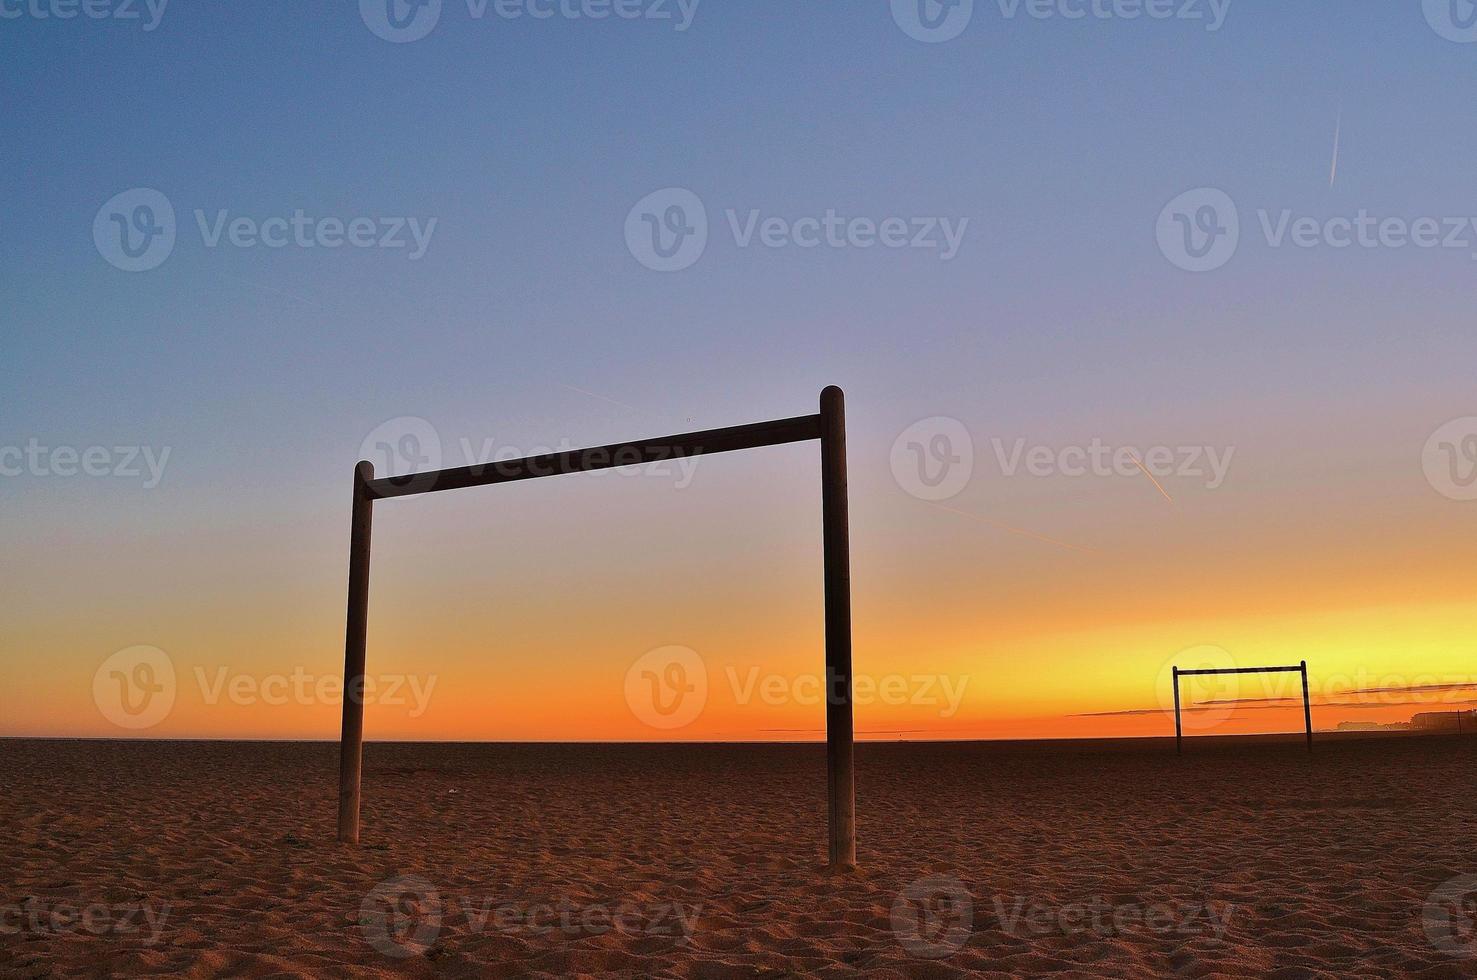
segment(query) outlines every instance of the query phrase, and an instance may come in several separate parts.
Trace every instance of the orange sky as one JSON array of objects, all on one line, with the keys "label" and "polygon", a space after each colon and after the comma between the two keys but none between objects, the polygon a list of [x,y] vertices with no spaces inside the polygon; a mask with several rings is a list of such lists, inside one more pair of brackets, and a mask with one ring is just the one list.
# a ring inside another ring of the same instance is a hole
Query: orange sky
[{"label": "orange sky", "polygon": [[[1024,488],[999,479],[942,509],[897,493],[884,472],[852,464],[855,670],[874,695],[857,699],[856,727],[864,738],[1078,737],[1169,734],[1168,666],[1310,663],[1316,728],[1347,720],[1394,721],[1471,694],[1380,695],[1379,707],[1320,707],[1357,690],[1471,682],[1469,642],[1477,622],[1468,557],[1451,533],[1453,514],[1403,478],[1367,480],[1339,498],[1266,493],[1250,478],[1214,491],[1167,483],[1175,507],[1144,482],[1041,481]],[[815,461],[805,446],[708,460],[690,489],[640,477],[574,477],[378,504],[368,672],[400,695],[367,711],[371,739],[800,739],[820,737],[821,583]],[[169,530],[125,525],[111,531],[110,553],[130,560],[60,567],[36,537],[17,557],[34,559],[30,604],[11,626],[11,648],[51,651],[16,663],[0,734],[86,736],[336,738],[347,514],[327,505],[321,525],[297,520],[243,535],[243,527],[185,520]],[[164,719],[140,731],[120,730],[96,705],[92,681],[105,657],[138,643],[164,650],[176,672],[174,705]],[[647,725],[629,701],[626,676],[639,657],[672,644],[695,651],[708,677],[701,712],[675,730]],[[1273,732],[1300,728],[1299,707],[1186,713],[1188,732]],[[1185,684],[1186,702],[1295,694],[1286,676]],[[962,516],[973,513],[1083,547],[1064,548]],[[58,604],[57,595],[89,596],[85,604]],[[94,530],[82,523],[68,531],[81,542]]]}]

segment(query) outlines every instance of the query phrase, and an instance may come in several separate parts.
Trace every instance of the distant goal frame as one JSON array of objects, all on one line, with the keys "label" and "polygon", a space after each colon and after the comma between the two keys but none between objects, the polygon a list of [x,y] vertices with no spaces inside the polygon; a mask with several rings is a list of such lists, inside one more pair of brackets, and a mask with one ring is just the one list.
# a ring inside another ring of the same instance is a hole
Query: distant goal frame
[{"label": "distant goal frame", "polygon": [[375,478],[372,462],[360,461],[354,469],[353,484],[339,784],[338,840],[357,844],[360,832],[364,698],[372,518],[375,501],[436,492],[649,463],[678,458],[818,440],[820,449],[824,596],[824,656],[827,686],[826,717],[829,864],[833,867],[854,867],[856,862],[852,632],[844,392],[830,385],[820,393],[818,414],[479,464],[394,477]]},{"label": "distant goal frame", "polygon": [[1306,660],[1302,660],[1298,665],[1234,668],[1181,669],[1172,664],[1172,674],[1174,690],[1174,705],[1176,748],[1177,754],[1183,755],[1183,738],[1181,714],[1180,678],[1190,676],[1266,673],[1300,673],[1304,713],[1306,745],[1307,751],[1311,753],[1313,745],[1313,736]]}]

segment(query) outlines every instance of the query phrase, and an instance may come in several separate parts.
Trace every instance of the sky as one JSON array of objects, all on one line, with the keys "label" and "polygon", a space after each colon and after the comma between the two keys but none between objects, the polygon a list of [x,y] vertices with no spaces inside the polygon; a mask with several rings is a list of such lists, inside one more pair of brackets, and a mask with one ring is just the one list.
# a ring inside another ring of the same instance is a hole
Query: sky
[{"label": "sky", "polygon": [[[65,0],[0,0],[1,161],[0,553],[4,570],[0,736],[336,738],[352,468],[361,457],[398,472],[812,413],[826,384],[847,391],[857,729],[864,738],[1039,738],[1169,734],[1169,667],[1308,663],[1316,726],[1391,720],[1473,699],[1477,582],[1467,545],[1477,453],[1471,110],[1477,55],[1460,3],[1056,2],[894,3],[475,0],[163,5],[96,0],[75,18]],[[369,635],[370,739],[807,739],[822,737],[819,464],[813,444],[701,458],[695,467],[587,474],[378,504]],[[1195,732],[1275,732],[1301,727],[1300,705],[1187,711]],[[1185,685],[1186,704],[1297,695],[1287,674]]]}]

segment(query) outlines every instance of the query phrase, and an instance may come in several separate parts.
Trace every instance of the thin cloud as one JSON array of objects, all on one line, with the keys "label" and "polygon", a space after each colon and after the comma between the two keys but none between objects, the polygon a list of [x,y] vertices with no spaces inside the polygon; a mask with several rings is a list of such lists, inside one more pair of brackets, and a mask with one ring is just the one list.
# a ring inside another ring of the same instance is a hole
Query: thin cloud
[{"label": "thin cloud", "polygon": [[[1367,688],[1342,694],[1339,700],[1313,700],[1312,704],[1320,708],[1345,708],[1374,709],[1394,707],[1434,707],[1477,704],[1477,698],[1433,700],[1413,698],[1409,695],[1443,693],[1472,692],[1477,689],[1477,681],[1400,687]],[[1230,707],[1246,710],[1268,710],[1301,706],[1302,697],[1276,697],[1208,700],[1182,706],[1182,713],[1204,712]],[[1173,709],[1160,707],[1072,714],[1066,717],[1128,717],[1160,714]],[[1346,699],[1370,694],[1400,694],[1408,696],[1399,699],[1351,700]]]}]

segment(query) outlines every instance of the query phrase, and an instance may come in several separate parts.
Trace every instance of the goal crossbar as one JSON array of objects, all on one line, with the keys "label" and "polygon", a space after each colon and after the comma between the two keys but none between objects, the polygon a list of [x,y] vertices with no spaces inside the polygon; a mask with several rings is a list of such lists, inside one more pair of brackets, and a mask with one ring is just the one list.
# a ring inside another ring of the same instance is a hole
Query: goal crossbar
[{"label": "goal crossbar", "polygon": [[1176,749],[1178,754],[1182,754],[1183,744],[1180,697],[1180,678],[1190,676],[1266,673],[1300,673],[1305,725],[1307,751],[1312,751],[1312,729],[1306,660],[1297,665],[1256,667],[1191,669],[1183,669],[1173,666],[1172,671],[1174,694]]},{"label": "goal crossbar", "polygon": [[819,439],[821,435],[821,415],[806,416],[532,456],[519,459],[496,461],[397,477],[385,477],[368,481],[367,490],[375,499],[381,499],[503,483],[539,477],[569,474]]},{"label": "goal crossbar", "polygon": [[824,654],[827,688],[837,694],[826,699],[829,860],[833,868],[856,865],[849,535],[846,465],[844,394],[834,385],[821,391],[818,414],[439,470],[398,477],[375,478],[373,464],[363,460],[355,466],[352,504],[339,791],[338,839],[346,843],[358,843],[360,823],[364,697],[372,517],[374,503],[379,500],[663,461],[671,459],[817,440],[820,446],[824,599]]},{"label": "goal crossbar", "polygon": [[1260,673],[1295,672],[1301,672],[1304,668],[1300,666],[1274,666],[1266,667],[1229,668],[1183,670],[1176,668],[1178,676]]}]

